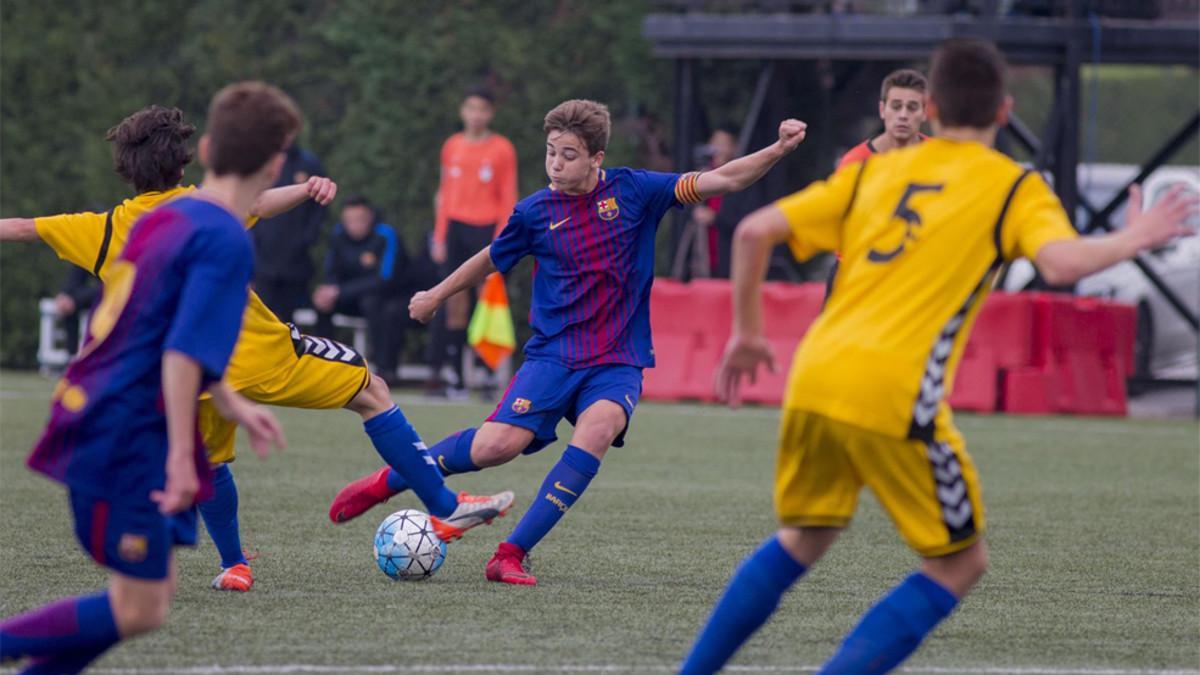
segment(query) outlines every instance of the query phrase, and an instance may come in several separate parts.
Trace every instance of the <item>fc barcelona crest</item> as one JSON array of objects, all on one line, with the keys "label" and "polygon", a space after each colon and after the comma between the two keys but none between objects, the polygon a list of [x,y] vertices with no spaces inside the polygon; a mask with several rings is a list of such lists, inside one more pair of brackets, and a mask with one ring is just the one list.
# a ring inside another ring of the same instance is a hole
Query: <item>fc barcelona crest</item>
[{"label": "fc barcelona crest", "polygon": [[148,541],[145,536],[128,533],[124,533],[119,540],[117,550],[119,556],[125,561],[131,563],[139,563],[144,561],[148,554]]},{"label": "fc barcelona crest", "polygon": [[597,201],[598,216],[603,220],[610,221],[616,219],[620,213],[615,196]]},{"label": "fc barcelona crest", "polygon": [[527,413],[531,407],[531,403],[529,400],[522,398],[516,398],[511,407],[514,413],[519,414]]}]

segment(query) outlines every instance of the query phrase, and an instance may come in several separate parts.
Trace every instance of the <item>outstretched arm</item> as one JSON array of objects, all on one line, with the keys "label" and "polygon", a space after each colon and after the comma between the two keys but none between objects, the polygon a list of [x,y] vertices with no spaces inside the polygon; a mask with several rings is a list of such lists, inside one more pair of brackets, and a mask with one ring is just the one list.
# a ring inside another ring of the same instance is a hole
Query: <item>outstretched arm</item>
[{"label": "outstretched arm", "polygon": [[86,270],[93,271],[102,267],[105,261],[99,258],[104,246],[107,218],[107,213],[84,212],[61,214],[31,218],[16,218],[0,219],[0,242],[24,242],[41,241],[50,247],[60,258]]},{"label": "outstretched arm", "polygon": [[314,176],[302,183],[269,189],[262,193],[251,209],[250,215],[260,218],[271,218],[294,208],[311,198],[323,207],[332,202],[337,192],[337,184],[329,178]]},{"label": "outstretched arm", "polygon": [[444,280],[432,289],[416,293],[411,300],[409,308],[411,317],[422,323],[428,323],[445,300],[459,292],[477,286],[483,282],[489,273],[497,271],[491,257],[491,247],[489,246],[473,256],[459,267]]},{"label": "outstretched arm", "polygon": [[39,239],[34,219],[30,218],[6,218],[0,220],[0,241],[35,241]]},{"label": "outstretched arm", "polygon": [[774,143],[752,154],[732,160],[720,167],[700,174],[696,183],[697,190],[702,199],[742,190],[758,180],[781,159],[794,150],[805,139],[807,124],[793,118],[781,122],[779,129],[779,139]]},{"label": "outstretched arm", "polygon": [[1134,185],[1130,190],[1126,226],[1113,234],[1052,242],[1043,246],[1036,255],[1035,265],[1047,283],[1053,286],[1069,285],[1085,277],[1132,257],[1142,250],[1153,249],[1164,245],[1174,238],[1192,233],[1185,223],[1188,218],[1197,211],[1197,197],[1186,196],[1182,188],[1176,187],[1150,209],[1142,212],[1142,195],[1140,186]]}]

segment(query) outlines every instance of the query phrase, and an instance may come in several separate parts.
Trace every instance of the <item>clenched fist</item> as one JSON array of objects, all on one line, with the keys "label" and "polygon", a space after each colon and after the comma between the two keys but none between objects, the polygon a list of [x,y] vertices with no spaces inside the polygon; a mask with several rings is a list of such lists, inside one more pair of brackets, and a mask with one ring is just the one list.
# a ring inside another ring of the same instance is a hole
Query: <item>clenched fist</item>
[{"label": "clenched fist", "polygon": [[806,135],[807,123],[794,119],[788,119],[781,122],[779,129],[779,142],[785,152],[791,152],[805,139]]}]

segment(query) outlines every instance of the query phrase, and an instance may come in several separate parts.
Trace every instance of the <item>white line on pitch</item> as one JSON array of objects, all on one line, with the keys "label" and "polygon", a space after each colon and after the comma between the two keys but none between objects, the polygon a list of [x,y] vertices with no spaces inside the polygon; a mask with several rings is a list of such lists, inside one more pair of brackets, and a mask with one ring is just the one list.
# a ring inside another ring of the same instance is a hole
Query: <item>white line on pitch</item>
[{"label": "white line on pitch", "polygon": [[[380,675],[417,673],[539,673],[543,672],[616,673],[676,672],[676,666],[657,665],[577,664],[547,665],[519,664],[359,665],[270,664],[266,665],[221,665],[163,668],[98,668],[90,672],[107,675],[275,675],[341,673]],[[903,673],[944,675],[1200,675],[1200,669],[1143,669],[1023,666],[1019,667],[927,667],[916,666],[900,669]],[[732,672],[759,673],[807,673],[817,671],[817,666],[732,665],[725,670]]]}]

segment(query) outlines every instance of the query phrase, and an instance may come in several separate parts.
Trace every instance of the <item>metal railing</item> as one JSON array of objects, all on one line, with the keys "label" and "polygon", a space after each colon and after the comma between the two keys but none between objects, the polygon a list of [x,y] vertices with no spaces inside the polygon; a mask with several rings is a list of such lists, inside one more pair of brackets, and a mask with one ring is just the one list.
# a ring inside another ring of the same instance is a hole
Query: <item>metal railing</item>
[{"label": "metal railing", "polygon": [[1200,16],[1200,0],[652,0],[655,11],[665,12],[739,14],[857,14],[902,16],[962,14],[978,16],[1022,16],[1063,17],[1071,15],[1074,8],[1078,15],[1094,14],[1100,17],[1149,20],[1193,20]]}]

